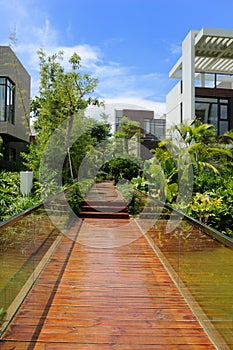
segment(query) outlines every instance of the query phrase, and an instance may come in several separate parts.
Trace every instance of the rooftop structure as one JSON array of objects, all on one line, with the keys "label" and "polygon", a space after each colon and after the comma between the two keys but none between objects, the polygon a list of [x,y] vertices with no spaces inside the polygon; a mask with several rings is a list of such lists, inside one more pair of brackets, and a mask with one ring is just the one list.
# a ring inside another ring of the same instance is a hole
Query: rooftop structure
[{"label": "rooftop structure", "polygon": [[218,135],[222,134],[227,131],[233,128],[233,30],[204,28],[199,31],[195,30],[190,31],[182,43],[182,55],[170,72],[169,77],[179,79],[179,81],[172,90],[168,93],[166,102],[167,112],[167,125],[178,124],[188,119],[192,119],[196,116],[200,118],[203,122],[213,124]]}]

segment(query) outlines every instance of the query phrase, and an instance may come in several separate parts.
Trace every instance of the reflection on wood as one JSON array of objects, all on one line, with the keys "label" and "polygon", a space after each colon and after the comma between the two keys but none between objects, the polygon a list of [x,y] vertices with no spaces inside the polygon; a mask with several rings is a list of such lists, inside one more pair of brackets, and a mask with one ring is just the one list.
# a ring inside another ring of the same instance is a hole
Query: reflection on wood
[{"label": "reflection on wood", "polygon": [[[136,224],[132,219],[116,219],[112,220],[101,218],[96,219],[85,219],[76,240],[72,240],[65,236],[53,256],[18,312],[11,325],[6,333],[0,346],[0,350],[18,349],[38,350],[43,349],[71,349],[80,350],[85,349],[154,350],[162,349],[169,350],[182,349],[211,350],[216,349],[210,340],[150,246]],[[75,223],[71,229],[71,236],[79,230]],[[114,235],[109,233],[114,226]]]}]

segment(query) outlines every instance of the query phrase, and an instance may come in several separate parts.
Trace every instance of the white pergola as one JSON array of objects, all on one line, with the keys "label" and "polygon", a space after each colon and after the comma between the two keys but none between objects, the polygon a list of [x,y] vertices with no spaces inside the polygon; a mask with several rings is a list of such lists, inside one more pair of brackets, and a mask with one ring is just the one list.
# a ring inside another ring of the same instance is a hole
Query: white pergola
[{"label": "white pergola", "polygon": [[169,73],[170,78],[182,79],[182,88],[183,86],[182,99],[183,109],[184,115],[194,117],[195,111],[195,81],[200,80],[200,86],[204,87],[206,81],[213,81],[215,74],[221,75],[223,76],[218,77],[218,81],[233,83],[233,30],[206,28],[204,28],[199,31],[191,30],[182,43],[182,55]]},{"label": "white pergola", "polygon": [[[198,73],[208,73],[229,74],[233,74],[233,30],[215,29],[208,28],[204,28],[200,31],[191,31],[193,35],[194,62],[195,72]],[[183,54],[182,56],[170,72],[169,76],[172,78],[181,78],[182,67],[183,59]]]}]

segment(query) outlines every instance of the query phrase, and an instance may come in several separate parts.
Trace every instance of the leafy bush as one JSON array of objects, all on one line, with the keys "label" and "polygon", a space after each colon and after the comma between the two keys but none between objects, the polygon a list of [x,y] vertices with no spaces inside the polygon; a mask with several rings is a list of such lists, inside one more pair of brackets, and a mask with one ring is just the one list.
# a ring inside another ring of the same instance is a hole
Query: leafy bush
[{"label": "leafy bush", "polygon": [[0,221],[3,221],[25,210],[34,206],[39,203],[41,197],[37,196],[32,190],[32,194],[28,196],[23,196],[20,191],[20,174],[16,172],[8,172],[4,171],[0,173]]},{"label": "leafy bush", "polygon": [[120,192],[127,203],[127,205],[128,211],[130,215],[136,215],[140,213],[145,203],[141,195],[141,194],[138,193],[134,191],[134,187],[135,188],[132,182],[130,183],[129,181],[123,180],[124,181],[119,181],[117,185],[117,188]]},{"label": "leafy bush", "polygon": [[222,198],[212,198],[210,194],[208,193],[200,194],[202,193],[196,193],[190,205],[189,210],[189,214],[200,221],[201,222],[207,224],[211,224],[212,226],[216,226],[220,219],[220,215],[223,211],[223,207]]},{"label": "leafy bush", "polygon": [[81,211],[81,206],[83,202],[83,198],[82,194],[80,190],[79,184],[76,182],[73,186],[70,194],[68,199],[69,203],[70,206],[76,215],[79,215]]},{"label": "leafy bush", "polygon": [[118,182],[117,186],[116,186],[118,190],[121,194],[127,203],[129,203],[130,202],[132,198],[134,193],[133,192],[133,188],[130,182],[125,180],[122,180]]},{"label": "leafy bush", "polygon": [[146,179],[144,175],[140,176],[136,177],[138,178],[133,178],[131,181],[132,184],[134,189],[136,189],[144,193],[147,193],[149,189],[149,184],[150,184],[148,180]]},{"label": "leafy bush", "polygon": [[137,158],[135,156],[135,160],[132,156],[128,156],[128,158],[115,158],[105,163],[100,170],[102,175],[104,173],[108,174],[108,178],[114,180],[114,181],[116,185],[119,180],[125,179],[130,181],[133,177],[137,177],[140,172],[141,161]]},{"label": "leafy bush", "polygon": [[219,187],[215,186],[211,191],[207,191],[202,194],[197,192],[193,197],[193,198],[188,209],[188,215],[189,215],[227,235],[233,238],[233,215],[232,217],[233,209],[233,179],[225,179]]}]

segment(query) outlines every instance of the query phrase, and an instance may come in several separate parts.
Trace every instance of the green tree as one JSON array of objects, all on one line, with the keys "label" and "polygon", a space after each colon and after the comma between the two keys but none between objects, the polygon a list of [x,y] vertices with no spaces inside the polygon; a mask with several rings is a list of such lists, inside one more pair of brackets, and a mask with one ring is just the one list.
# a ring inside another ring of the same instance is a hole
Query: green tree
[{"label": "green tree", "polygon": [[223,143],[222,143],[217,139],[215,130],[213,124],[207,124],[203,123],[197,118],[190,122],[191,123],[177,125],[174,128],[178,133],[181,137],[182,141],[184,144],[186,150],[190,155],[195,174],[199,176],[208,169],[210,171],[220,175],[224,164],[228,157],[232,158],[232,153],[230,149]]},{"label": "green tree", "polygon": [[137,158],[129,155],[124,157],[116,157],[105,163],[100,170],[106,173],[110,179],[114,179],[115,184],[117,184],[119,180],[129,180],[129,181],[133,178],[138,176],[140,174],[141,170],[140,170],[142,165],[141,160]]},{"label": "green tree", "polygon": [[[91,77],[81,71],[81,59],[76,52],[70,57],[69,61],[70,67],[67,71],[62,64],[64,56],[63,52],[59,52],[48,57],[42,49],[38,52],[40,63],[40,83],[39,94],[31,101],[31,109],[35,120],[34,125],[36,136],[36,143],[30,145],[29,154],[24,154],[27,167],[31,170],[38,176],[42,156],[47,143],[50,137],[59,126],[63,126],[60,132],[62,135],[63,150],[70,156],[71,137],[72,129],[74,123],[79,123],[80,128],[83,128],[84,114],[84,110],[90,105],[100,105],[98,98],[92,96],[97,83],[97,79]],[[51,151],[55,156],[60,150],[61,144],[54,145]],[[66,157],[66,162],[65,167],[71,167],[70,161],[70,157]],[[93,125],[93,121],[89,121],[85,124]]]},{"label": "green tree", "polygon": [[[119,139],[123,140],[123,144],[121,145],[120,149],[121,153],[122,151],[128,153],[129,151],[129,141],[132,139],[137,142],[140,140],[141,133],[140,124],[139,122],[131,120],[130,118],[124,116],[121,118],[121,122],[119,126],[119,131],[115,132],[114,136],[116,140]],[[119,150],[119,144],[117,141],[117,147]]]},{"label": "green tree", "polygon": [[195,120],[190,123],[178,125],[172,128],[170,137],[160,142],[157,149],[153,152],[156,154],[149,167],[151,177],[156,179],[155,189],[157,193],[161,194],[161,189],[170,203],[175,202],[180,193],[178,192],[180,184],[187,189],[193,172],[194,192],[203,190],[203,185],[207,178],[214,177],[223,175],[231,163],[228,159],[232,159],[232,149],[217,139],[213,125],[201,123],[199,120]]}]

